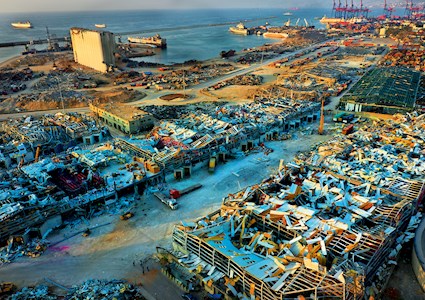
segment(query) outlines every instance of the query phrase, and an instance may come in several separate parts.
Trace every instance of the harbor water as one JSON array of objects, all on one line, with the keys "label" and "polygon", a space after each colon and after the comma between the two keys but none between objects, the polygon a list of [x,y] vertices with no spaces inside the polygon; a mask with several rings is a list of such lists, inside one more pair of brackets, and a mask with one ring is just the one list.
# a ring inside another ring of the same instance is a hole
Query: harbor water
[{"label": "harbor water", "polygon": [[[291,11],[292,16],[283,15],[285,11],[281,9],[228,9],[224,10],[186,10],[172,11],[168,10],[142,11],[67,12],[49,13],[13,14],[0,14],[0,42],[23,41],[46,39],[46,25],[51,35],[61,37],[68,35],[70,27],[80,27],[92,29],[96,29],[94,24],[107,24],[107,30],[121,36],[122,41],[125,42],[130,32],[132,36],[148,36],[158,33],[167,40],[168,46],[167,50],[158,51],[157,55],[140,59],[148,62],[169,63],[178,63],[193,59],[202,60],[217,57],[221,51],[233,49],[238,51],[247,48],[255,47],[275,41],[259,36],[241,36],[232,34],[228,31],[229,23],[243,21],[247,27],[263,25],[267,22],[272,26],[281,26],[290,18],[293,25],[300,18],[299,24],[304,26],[304,17],[309,24],[321,27],[318,18],[329,12],[325,10],[303,9]],[[19,54],[24,50],[23,46],[9,48],[0,48],[0,62]],[[30,20],[34,27],[30,29],[13,29],[9,23]],[[150,33],[142,33],[146,30]]]}]

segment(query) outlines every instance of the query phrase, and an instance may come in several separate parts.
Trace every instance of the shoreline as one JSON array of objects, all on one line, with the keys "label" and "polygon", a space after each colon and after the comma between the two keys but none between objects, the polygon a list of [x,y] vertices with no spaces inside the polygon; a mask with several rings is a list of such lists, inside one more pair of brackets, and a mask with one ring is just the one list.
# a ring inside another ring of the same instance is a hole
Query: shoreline
[{"label": "shoreline", "polygon": [[7,67],[5,66],[16,60],[20,58],[23,55],[17,55],[6,59],[2,61],[0,61],[0,68],[2,68]]}]

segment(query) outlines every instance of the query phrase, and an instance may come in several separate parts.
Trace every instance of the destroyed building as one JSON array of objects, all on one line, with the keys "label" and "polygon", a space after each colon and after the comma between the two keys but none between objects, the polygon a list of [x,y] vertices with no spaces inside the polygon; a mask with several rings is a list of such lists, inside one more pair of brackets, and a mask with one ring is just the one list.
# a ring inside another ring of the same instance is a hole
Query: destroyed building
[{"label": "destroyed building", "polygon": [[412,239],[421,217],[417,210],[423,203],[425,192],[423,165],[424,146],[422,141],[425,115],[419,116],[412,114],[370,125],[366,124],[357,132],[347,136],[338,135],[332,140],[318,146],[310,154],[298,156],[297,164],[280,165],[277,173],[257,184],[246,188],[225,198],[220,209],[192,222],[183,221],[175,227],[173,234],[174,262],[170,268],[177,265],[187,278],[184,284],[197,282],[209,292],[245,299],[293,299],[300,297],[311,299],[327,298],[354,299],[380,297],[394,267],[403,244]]},{"label": "destroyed building", "polygon": [[101,105],[97,105],[90,104],[90,108],[92,112],[94,112],[99,119],[110,126],[115,128],[125,133],[130,134],[136,133],[152,129],[155,121],[154,117],[149,113],[134,107],[122,105],[116,106],[111,105],[113,104]]},{"label": "destroyed building", "polygon": [[372,112],[388,114],[392,114],[400,112],[409,112],[414,110],[421,76],[420,72],[402,67],[378,67],[370,71],[364,76],[341,98],[339,106],[341,110],[360,112]]},{"label": "destroyed building", "polygon": [[308,155],[301,154],[295,161],[299,163],[304,162],[316,168],[326,167],[340,175],[349,177],[362,182],[369,182],[373,184],[388,188],[395,179],[400,177],[409,180],[418,180],[423,178],[425,170],[423,137],[425,136],[424,126],[425,122],[425,115],[396,115],[393,120],[383,121],[374,121],[370,124],[357,123],[355,132],[349,135],[337,135],[331,140],[316,147]]},{"label": "destroyed building", "polygon": [[413,182],[400,180],[405,184],[397,193],[367,184],[360,184],[330,172],[319,172],[295,165],[289,165],[273,176],[259,184],[230,195],[224,200],[221,209],[193,222],[183,222],[175,227],[173,234],[174,254],[179,264],[195,275],[209,293],[219,293],[243,299],[257,298],[264,299],[286,299],[301,296],[313,299],[324,298],[355,299],[378,294],[390,273],[401,248],[399,244],[411,239],[415,235],[412,231],[419,222],[420,217],[411,218],[418,201],[422,200],[423,183],[420,190],[411,189]]},{"label": "destroyed building", "polygon": [[70,33],[74,56],[74,61],[80,64],[94,69],[100,72],[105,73],[114,69],[115,67],[115,39],[113,33],[106,31],[83,29],[85,28],[71,28]]}]

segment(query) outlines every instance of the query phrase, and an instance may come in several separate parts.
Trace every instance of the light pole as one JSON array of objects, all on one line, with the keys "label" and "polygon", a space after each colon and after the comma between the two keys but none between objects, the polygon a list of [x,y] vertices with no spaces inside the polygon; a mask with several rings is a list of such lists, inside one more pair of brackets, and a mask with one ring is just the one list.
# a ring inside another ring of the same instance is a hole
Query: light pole
[{"label": "light pole", "polygon": [[61,100],[62,110],[63,114],[65,114],[64,101],[62,91],[60,84],[60,82],[58,78],[56,77],[54,77],[57,83],[60,95]]},{"label": "light pole", "polygon": [[185,75],[185,71],[183,68],[183,94],[185,99],[186,97],[186,91],[185,87],[186,89]]}]

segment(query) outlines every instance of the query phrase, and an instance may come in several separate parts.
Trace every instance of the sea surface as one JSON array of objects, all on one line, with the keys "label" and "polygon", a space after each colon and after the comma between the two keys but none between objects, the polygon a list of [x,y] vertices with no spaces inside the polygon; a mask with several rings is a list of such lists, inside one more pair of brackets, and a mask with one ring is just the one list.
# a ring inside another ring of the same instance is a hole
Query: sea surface
[{"label": "sea surface", "polygon": [[[150,36],[158,33],[168,41],[168,48],[164,50],[156,50],[158,54],[151,57],[145,57],[139,60],[162,63],[171,63],[182,62],[193,59],[202,60],[217,57],[221,51],[233,49],[238,51],[243,49],[255,47],[275,41],[261,36],[241,36],[232,34],[227,30],[230,25],[225,23],[243,21],[248,28],[257,25],[263,25],[267,22],[272,26],[280,26],[290,18],[293,25],[299,19],[299,24],[304,26],[304,18],[311,24],[319,28],[323,28],[318,19],[326,14],[330,15],[331,11],[322,9],[304,9],[289,11],[294,15],[290,16],[283,15],[287,11],[283,9],[228,9],[224,10],[181,10],[177,11],[165,10],[143,11],[68,12],[46,13],[0,14],[0,42],[25,41],[45,39],[47,35],[46,26],[52,36],[62,37],[68,35],[70,27],[79,27],[95,29],[94,24],[107,24],[107,30],[121,36],[124,42],[128,36]],[[9,48],[0,48],[0,62],[19,54],[24,50],[23,46]],[[35,28],[29,29],[13,29],[9,23],[30,20]],[[213,24],[223,24],[218,26],[207,26]],[[36,48],[40,49],[47,46],[43,45]],[[142,33],[146,30],[150,33]]]}]

